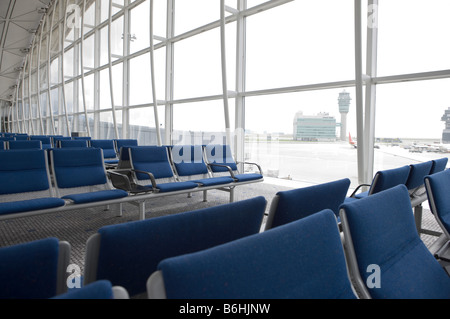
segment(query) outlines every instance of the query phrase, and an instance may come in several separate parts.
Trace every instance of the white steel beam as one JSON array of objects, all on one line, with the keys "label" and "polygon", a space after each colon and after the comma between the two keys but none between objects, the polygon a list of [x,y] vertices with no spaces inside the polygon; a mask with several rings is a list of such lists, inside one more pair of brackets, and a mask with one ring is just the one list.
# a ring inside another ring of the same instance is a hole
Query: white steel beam
[{"label": "white steel beam", "polygon": [[115,137],[117,140],[119,137],[117,124],[115,107],[114,94],[113,86],[112,65],[111,43],[112,33],[112,26],[111,28],[112,20],[112,0],[109,0],[109,4],[108,17],[109,15],[108,24],[108,59],[109,71],[110,93],[111,104],[112,110],[111,109],[112,115]]}]

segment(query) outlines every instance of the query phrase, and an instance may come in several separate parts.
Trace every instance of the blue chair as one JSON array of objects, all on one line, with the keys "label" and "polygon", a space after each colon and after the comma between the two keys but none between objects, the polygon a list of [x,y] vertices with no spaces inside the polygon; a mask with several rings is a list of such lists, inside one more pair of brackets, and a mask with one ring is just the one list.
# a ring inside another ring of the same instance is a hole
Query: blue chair
[{"label": "blue chair", "polygon": [[[203,145],[176,145],[168,147],[171,160],[174,166],[174,171],[180,181],[191,181],[199,184],[205,188],[213,186],[215,188],[230,192],[230,201],[233,201],[232,192],[234,188],[232,184],[235,180],[230,176],[222,176],[212,177],[209,172],[208,167],[205,162],[203,156]],[[207,194],[205,189],[204,194],[204,201],[206,201]]]},{"label": "blue chair", "polygon": [[447,156],[443,158],[437,159],[436,160],[432,160],[433,164],[433,165],[430,171],[430,175],[445,170],[448,160]]},{"label": "blue chair", "polygon": [[90,142],[90,146],[96,148],[101,148],[103,151],[104,161],[106,166],[109,167],[117,167],[118,162],[119,162],[116,151],[115,150],[114,140],[110,139],[91,139]]},{"label": "blue chair", "polygon": [[37,140],[41,141],[42,145],[42,149],[49,149],[53,148],[53,144],[52,140],[50,136],[38,135],[31,135],[30,137],[29,135],[29,140]]},{"label": "blue chair", "polygon": [[0,151],[0,189],[0,215],[10,216],[11,214],[35,212],[48,209],[64,206],[65,204],[64,200],[54,197],[54,195],[47,162],[47,154],[45,150],[31,149],[25,149],[21,150],[6,150]]},{"label": "blue chair", "polygon": [[117,286],[112,286],[111,282],[107,280],[100,280],[79,288],[73,288],[67,292],[63,294],[57,295],[51,299],[129,299],[128,292],[123,287]]},{"label": "blue chair", "polygon": [[136,184],[140,184],[145,186],[149,186],[153,188],[155,192],[171,192],[189,190],[197,188],[199,184],[191,181],[178,181],[174,173],[170,162],[167,148],[164,146],[137,146],[135,147],[129,147],[129,156],[132,170],[134,173]]},{"label": "blue chair", "polygon": [[[410,171],[410,165],[406,165],[401,167],[386,170],[378,171],[375,175],[371,184],[362,184],[357,187],[350,196],[346,200],[347,203],[356,199],[364,198],[368,196],[393,187],[401,184],[405,185],[407,181]],[[369,190],[364,192],[358,193],[360,188],[364,186],[370,186]]]},{"label": "blue chair", "polygon": [[[91,148],[83,147],[81,148],[64,148],[54,149],[50,151],[51,160],[54,176],[54,182],[57,196],[76,204],[103,202],[107,205],[109,200],[113,200],[123,198],[129,196],[126,191],[118,189],[113,189],[107,177],[106,170],[104,166],[103,159],[102,150],[97,148]],[[120,202],[120,212],[122,207]]]},{"label": "blue chair", "polygon": [[42,142],[39,140],[16,140],[12,141],[8,141],[8,149],[12,150],[15,149],[42,149]]},{"label": "blue chair", "polygon": [[250,199],[216,206],[198,210],[109,226],[104,226],[88,239],[86,247],[84,282],[86,284],[102,279],[107,279],[115,285],[123,286],[132,296],[138,295],[146,292],[146,281],[152,272],[156,271],[158,263],[165,258],[201,250],[259,232],[262,222],[267,201],[261,196]]},{"label": "blue chair", "polygon": [[69,243],[50,237],[48,238],[34,241],[1,248],[0,249],[0,299],[37,299],[50,298],[63,293],[67,292],[66,279],[66,271],[69,264],[71,247]]},{"label": "blue chair", "polygon": [[350,282],[343,249],[335,215],[331,210],[323,210],[302,219],[253,235],[197,252],[168,258],[159,263],[158,270],[151,275],[147,282],[148,298],[187,299],[356,299],[357,297]]},{"label": "blue chair", "polygon": [[429,175],[433,166],[433,161],[429,161],[416,164],[410,164],[410,172],[407,180],[405,184],[411,196],[411,197],[418,196],[423,194],[424,188],[424,180],[425,176]]},{"label": "blue chair", "polygon": [[205,157],[208,164],[214,176],[219,176],[225,174],[232,177],[236,182],[241,183],[258,182],[263,181],[263,173],[261,168],[258,164],[245,162],[241,164],[250,165],[256,167],[257,173],[240,173],[237,166],[238,162],[235,161],[232,154],[231,149],[229,145],[219,145],[209,144],[204,147]]},{"label": "blue chair", "polygon": [[138,140],[136,139],[113,139],[117,156],[118,158],[120,155],[120,151],[122,147],[127,146],[129,147],[134,146],[138,146]]},{"label": "blue chair", "polygon": [[450,186],[450,170],[444,170],[425,177],[424,181],[430,208],[430,209],[443,232],[442,244],[436,252],[435,256],[440,259],[450,261],[450,200],[449,196]]},{"label": "blue chair", "polygon": [[339,214],[339,207],[345,200],[350,184],[350,179],[339,180],[312,186],[285,191],[281,191],[276,194],[272,201],[265,227],[266,230],[297,220],[305,217],[322,210],[327,209],[331,209],[338,218]]},{"label": "blue chair", "polygon": [[363,199],[343,204],[340,213],[344,236],[344,246],[347,255],[351,275],[359,292],[363,298],[386,299],[445,299],[450,298],[450,277],[428,249],[418,235],[414,221],[409,194],[405,185],[399,185]]}]

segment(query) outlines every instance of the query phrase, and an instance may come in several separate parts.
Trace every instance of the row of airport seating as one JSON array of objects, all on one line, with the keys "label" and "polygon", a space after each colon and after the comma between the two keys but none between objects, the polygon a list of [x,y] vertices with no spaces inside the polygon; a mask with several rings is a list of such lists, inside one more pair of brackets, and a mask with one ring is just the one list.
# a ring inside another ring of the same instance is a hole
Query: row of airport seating
[{"label": "row of airport seating", "polygon": [[[237,164],[232,157],[230,147],[226,145],[189,146],[123,146],[117,169],[106,170],[102,148],[92,147],[56,148],[47,150],[31,149],[0,151],[0,177],[4,182],[0,186],[0,219],[4,219],[38,214],[118,204],[121,216],[123,203],[127,202],[139,206],[140,220],[145,218],[145,201],[156,197],[180,194],[189,195],[193,192],[203,192],[204,200],[207,201],[207,191],[213,189],[230,192],[230,202],[234,201],[234,188],[240,185],[263,181],[262,171],[258,165],[258,173],[239,173]],[[204,154],[208,154],[208,162],[205,161]]]},{"label": "row of airport seating", "polygon": [[[434,256],[423,243],[415,228],[409,190],[401,184],[357,200],[346,201],[347,179],[294,190],[305,200],[300,204],[294,200],[291,205],[302,211],[295,220],[261,230],[267,200],[260,196],[236,202],[193,211],[103,227],[86,242],[85,273],[79,279],[84,285],[69,292],[59,290],[61,298],[77,298],[84,290],[100,283],[107,283],[108,291],[113,287],[122,291],[122,296],[177,299],[405,299],[450,299],[450,276],[448,264]],[[43,284],[42,280],[34,278],[33,287],[20,276],[7,276],[1,271],[4,294],[2,298],[43,298],[54,296],[59,278],[67,278],[65,263],[59,276],[52,273],[52,280],[45,278],[52,291],[45,296],[32,294],[36,285]],[[450,169],[425,176],[425,187],[435,216],[448,216],[450,181]],[[13,249],[22,249],[30,243],[0,249],[0,261],[8,260],[13,264],[18,261],[4,256],[6,250],[11,257]],[[289,203],[273,202],[271,206],[280,206],[276,214],[283,214]],[[22,268],[18,270],[13,266],[5,269],[11,272],[19,271],[26,272],[25,258],[21,258]],[[33,264],[38,263],[38,253],[27,253],[26,256],[33,256]],[[9,294],[8,286],[19,287],[15,295]],[[449,223],[442,222],[443,227],[449,228]],[[340,218],[341,228],[336,217]]]}]

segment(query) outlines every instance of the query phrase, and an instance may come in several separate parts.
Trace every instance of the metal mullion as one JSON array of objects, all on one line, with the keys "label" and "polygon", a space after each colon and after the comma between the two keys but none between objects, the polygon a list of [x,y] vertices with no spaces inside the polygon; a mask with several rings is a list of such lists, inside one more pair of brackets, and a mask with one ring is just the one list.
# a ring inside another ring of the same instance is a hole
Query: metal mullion
[{"label": "metal mullion", "polygon": [[27,122],[25,118],[25,100],[24,96],[25,90],[25,72],[28,61],[28,54],[25,58],[22,74],[22,87],[21,85],[22,93],[22,97],[21,95],[22,103],[22,132],[25,133],[29,133],[28,128],[29,130],[29,127],[25,127],[25,125]]}]

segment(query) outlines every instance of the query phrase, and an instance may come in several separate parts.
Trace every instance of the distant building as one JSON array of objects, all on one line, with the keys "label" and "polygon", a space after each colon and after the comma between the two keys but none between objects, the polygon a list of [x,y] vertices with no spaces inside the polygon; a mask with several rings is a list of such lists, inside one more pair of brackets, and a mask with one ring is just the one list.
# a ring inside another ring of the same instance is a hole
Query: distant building
[{"label": "distant building", "polygon": [[293,125],[293,140],[310,141],[336,141],[336,119],[328,113],[320,113],[316,115],[303,115],[303,111],[300,111],[295,114]]},{"label": "distant building", "polygon": [[347,139],[347,113],[349,112],[350,102],[351,101],[350,94],[344,90],[343,92],[339,93],[338,103],[339,107],[339,111],[341,115],[340,134],[340,139],[344,141]]}]

